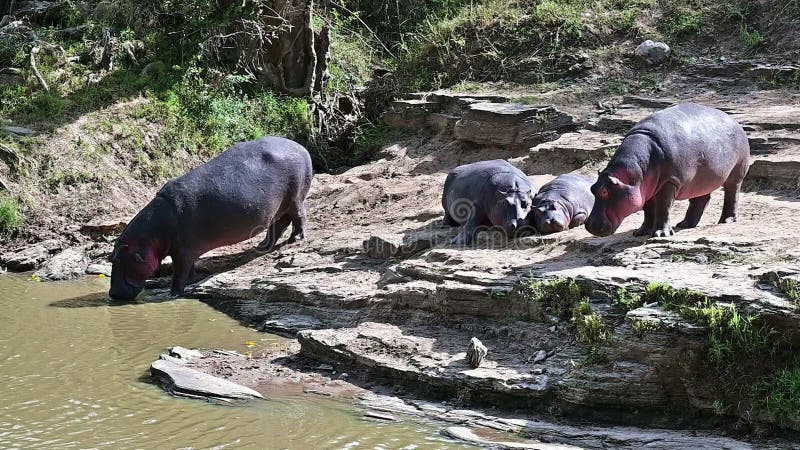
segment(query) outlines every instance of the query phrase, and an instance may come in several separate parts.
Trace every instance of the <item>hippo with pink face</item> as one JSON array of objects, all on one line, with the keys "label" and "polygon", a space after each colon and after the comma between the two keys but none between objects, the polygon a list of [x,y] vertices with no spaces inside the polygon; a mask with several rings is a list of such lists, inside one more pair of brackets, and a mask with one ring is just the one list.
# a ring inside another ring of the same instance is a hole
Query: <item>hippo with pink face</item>
[{"label": "hippo with pink face", "polygon": [[675,234],[668,215],[674,200],[689,199],[689,206],[683,221],[677,224],[677,228],[693,228],[697,225],[710,199],[710,194],[721,186],[724,190],[724,201],[720,223],[736,222],[738,195],[749,166],[750,149],[747,137],[741,126],[728,115],[720,110],[692,103],[686,103],[664,109],[644,119],[631,129],[616,152],[591,189],[595,197],[594,206],[585,224],[587,230],[596,236],[607,236],[615,232],[624,218],[644,209],[644,224],[634,232],[634,236],[670,236]]},{"label": "hippo with pink face", "polygon": [[211,160],[180,177],[167,182],[152,201],[141,210],[127,226],[117,240],[110,258],[113,264],[109,296],[115,299],[131,300],[141,292],[147,279],[152,277],[165,257],[171,256],[173,263],[171,295],[180,296],[194,271],[194,264],[201,255],[215,248],[241,242],[267,230],[266,238],[257,247],[266,251],[271,249],[288,226],[293,225],[289,243],[303,238],[306,222],[306,198],[312,179],[312,164],[308,151],[296,142],[279,137],[267,137],[257,140],[236,144]]}]

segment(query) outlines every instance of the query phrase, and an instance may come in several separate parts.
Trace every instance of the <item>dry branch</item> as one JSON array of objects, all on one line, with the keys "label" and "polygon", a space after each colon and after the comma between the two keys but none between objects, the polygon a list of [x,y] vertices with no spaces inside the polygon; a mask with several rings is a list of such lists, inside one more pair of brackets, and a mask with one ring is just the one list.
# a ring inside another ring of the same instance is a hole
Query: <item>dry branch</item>
[{"label": "dry branch", "polygon": [[35,55],[40,51],[40,47],[35,46],[31,48],[29,60],[31,70],[41,86],[46,92],[50,91],[49,87],[46,81],[38,69],[36,64]]}]

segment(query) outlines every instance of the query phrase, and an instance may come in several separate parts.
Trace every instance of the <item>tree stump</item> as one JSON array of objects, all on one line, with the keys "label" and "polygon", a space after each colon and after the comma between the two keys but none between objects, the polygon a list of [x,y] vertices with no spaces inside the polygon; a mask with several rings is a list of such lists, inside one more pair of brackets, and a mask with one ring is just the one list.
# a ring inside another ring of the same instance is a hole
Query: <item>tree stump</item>
[{"label": "tree stump", "polygon": [[238,20],[232,25],[232,29],[209,37],[203,45],[203,52],[206,58],[228,68],[244,69],[256,78],[258,83],[277,92],[298,97],[306,97],[323,91],[327,82],[330,44],[328,26],[321,26],[318,31],[314,30],[314,0],[273,0],[270,8],[265,8],[259,17]]}]

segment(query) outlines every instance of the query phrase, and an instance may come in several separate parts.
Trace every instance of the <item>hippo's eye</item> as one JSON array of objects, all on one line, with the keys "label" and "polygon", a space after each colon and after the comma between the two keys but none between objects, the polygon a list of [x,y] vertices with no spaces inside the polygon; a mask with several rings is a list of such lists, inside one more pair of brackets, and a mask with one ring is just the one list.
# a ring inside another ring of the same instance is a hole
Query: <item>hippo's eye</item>
[{"label": "hippo's eye", "polygon": [[609,192],[607,188],[603,187],[600,187],[597,192],[598,197],[603,200],[607,200],[609,196]]}]

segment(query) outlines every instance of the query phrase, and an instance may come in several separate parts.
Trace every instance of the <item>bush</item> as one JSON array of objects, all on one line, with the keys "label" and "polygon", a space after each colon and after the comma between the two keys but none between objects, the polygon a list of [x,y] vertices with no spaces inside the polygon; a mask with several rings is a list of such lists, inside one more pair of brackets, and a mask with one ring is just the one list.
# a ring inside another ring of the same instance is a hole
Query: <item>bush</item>
[{"label": "bush", "polygon": [[7,237],[19,231],[23,228],[25,221],[21,206],[18,200],[11,196],[4,194],[0,195],[0,236]]}]

